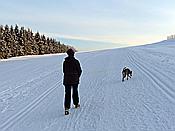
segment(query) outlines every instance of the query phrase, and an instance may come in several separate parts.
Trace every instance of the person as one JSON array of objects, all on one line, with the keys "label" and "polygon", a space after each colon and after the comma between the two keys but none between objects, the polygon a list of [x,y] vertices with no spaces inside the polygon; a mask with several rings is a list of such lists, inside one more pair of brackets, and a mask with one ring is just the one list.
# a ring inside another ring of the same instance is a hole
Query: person
[{"label": "person", "polygon": [[66,53],[67,53],[68,57],[66,57],[64,62],[63,63],[63,69],[64,77],[63,84],[65,87],[65,98],[64,105],[65,111],[65,115],[68,115],[69,113],[70,106],[71,102],[71,87],[73,90],[73,96],[72,94],[73,99],[73,103],[75,107],[76,108],[80,107],[79,101],[78,86],[80,77],[82,73],[82,71],[79,61],[76,59],[75,59],[74,55],[75,53],[73,49],[68,49]]}]

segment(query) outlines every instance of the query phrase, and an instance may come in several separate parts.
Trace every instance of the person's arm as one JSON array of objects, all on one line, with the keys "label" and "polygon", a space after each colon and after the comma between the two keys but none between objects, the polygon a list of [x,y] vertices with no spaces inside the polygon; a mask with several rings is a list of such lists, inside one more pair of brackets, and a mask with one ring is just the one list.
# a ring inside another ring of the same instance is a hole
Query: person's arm
[{"label": "person's arm", "polygon": [[65,73],[65,62],[63,62],[63,73]]},{"label": "person's arm", "polygon": [[77,70],[79,77],[81,76],[82,72],[82,71],[79,61],[77,59]]}]

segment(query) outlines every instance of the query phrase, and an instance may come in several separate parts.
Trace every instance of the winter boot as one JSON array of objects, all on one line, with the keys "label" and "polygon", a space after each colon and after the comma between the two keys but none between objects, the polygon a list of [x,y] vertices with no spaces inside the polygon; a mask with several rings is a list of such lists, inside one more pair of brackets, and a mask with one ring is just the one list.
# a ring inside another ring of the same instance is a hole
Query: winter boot
[{"label": "winter boot", "polygon": [[65,108],[65,115],[69,115],[69,109],[67,108]]},{"label": "winter boot", "polygon": [[76,107],[74,108],[79,108],[80,106],[80,104],[78,104],[74,106]]}]

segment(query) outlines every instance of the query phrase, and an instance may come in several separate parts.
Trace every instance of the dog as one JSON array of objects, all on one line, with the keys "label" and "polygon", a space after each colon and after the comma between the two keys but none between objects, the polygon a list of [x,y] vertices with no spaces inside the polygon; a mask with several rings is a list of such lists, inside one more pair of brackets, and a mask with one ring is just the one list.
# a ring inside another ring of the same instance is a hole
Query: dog
[{"label": "dog", "polygon": [[131,78],[133,73],[132,72],[129,68],[125,67],[124,67],[122,71],[122,83],[124,80],[126,76],[127,81],[129,79],[127,78]]}]

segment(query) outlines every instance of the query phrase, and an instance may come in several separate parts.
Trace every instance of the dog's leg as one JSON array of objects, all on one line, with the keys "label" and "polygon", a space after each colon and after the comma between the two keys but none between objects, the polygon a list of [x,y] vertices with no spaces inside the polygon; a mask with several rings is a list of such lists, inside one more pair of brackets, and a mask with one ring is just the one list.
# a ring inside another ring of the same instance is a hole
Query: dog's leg
[{"label": "dog's leg", "polygon": [[123,71],[122,73],[122,82],[123,82],[125,77],[125,73]]},{"label": "dog's leg", "polygon": [[124,75],[122,73],[122,83],[124,80]]}]

